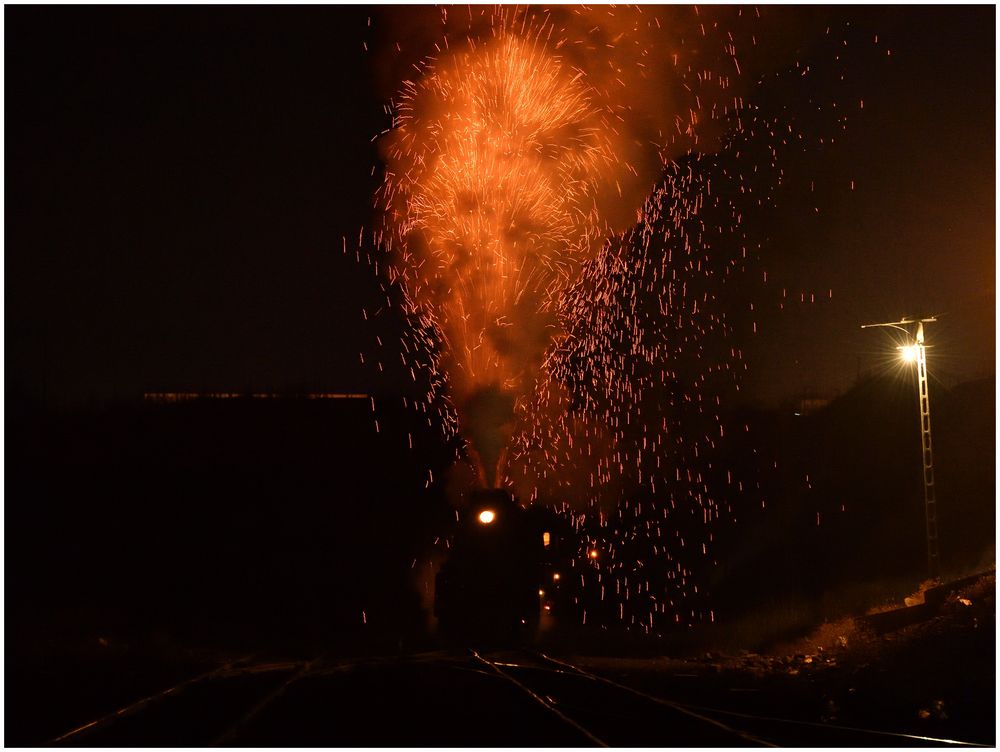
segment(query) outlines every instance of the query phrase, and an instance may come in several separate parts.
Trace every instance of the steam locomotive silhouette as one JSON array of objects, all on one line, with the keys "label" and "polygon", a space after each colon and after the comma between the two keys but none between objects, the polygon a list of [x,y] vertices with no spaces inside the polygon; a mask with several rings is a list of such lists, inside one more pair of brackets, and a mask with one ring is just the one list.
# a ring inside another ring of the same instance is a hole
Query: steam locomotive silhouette
[{"label": "steam locomotive silhouette", "polygon": [[555,546],[552,519],[540,508],[523,509],[505,489],[491,489],[471,492],[461,512],[450,555],[435,579],[435,610],[440,632],[447,638],[529,641],[536,635],[541,613],[549,612],[552,580],[559,581],[559,574],[553,571]]}]

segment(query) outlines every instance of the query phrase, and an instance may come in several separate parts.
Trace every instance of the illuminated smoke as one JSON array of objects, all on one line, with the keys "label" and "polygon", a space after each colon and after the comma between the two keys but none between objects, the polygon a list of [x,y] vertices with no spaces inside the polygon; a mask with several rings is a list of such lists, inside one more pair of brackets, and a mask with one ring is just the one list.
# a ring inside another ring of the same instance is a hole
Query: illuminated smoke
[{"label": "illuminated smoke", "polygon": [[[425,63],[416,81],[407,81],[397,106],[394,127],[382,144],[388,170],[380,199],[386,211],[393,276],[402,283],[410,316],[439,332],[439,369],[447,381],[462,431],[479,458],[484,482],[492,484],[514,427],[515,409],[534,388],[547,350],[566,328],[559,309],[566,289],[578,279],[582,265],[595,257],[613,228],[632,224],[658,170],[664,145],[653,143],[649,103],[669,100],[666,89],[650,99],[643,33],[654,22],[640,13],[563,11],[560,25],[536,12],[495,9],[479,14],[486,31],[466,34],[460,45]],[[691,133],[691,122],[675,116],[670,125],[680,134]],[[635,108],[622,102],[646,103]]]},{"label": "illuminated smoke", "polygon": [[501,33],[497,37],[434,61],[400,104],[398,122],[386,149],[389,164],[385,195],[392,212],[396,273],[403,278],[415,314],[435,324],[442,337],[440,367],[446,374],[464,432],[481,458],[486,481],[493,484],[495,469],[510,433],[515,401],[534,385],[546,348],[560,327],[555,308],[562,292],[577,276],[581,264],[595,254],[607,232],[598,212],[602,184],[615,162],[607,136],[610,126],[583,78],[546,51],[544,42]]},{"label": "illuminated smoke", "polygon": [[[511,487],[524,502],[543,502],[563,511],[579,535],[581,548],[573,580],[605,609],[590,619],[644,628],[715,619],[696,582],[713,565],[714,528],[753,501],[756,479],[737,475],[719,462],[719,448],[747,427],[723,424],[724,398],[738,387],[745,367],[738,327],[752,324],[753,314],[730,315],[747,300],[736,282],[753,270],[760,239],[746,235],[744,216],[767,205],[782,177],[778,152],[806,142],[787,116],[763,113],[746,101],[748,60],[757,77],[772,54],[756,48],[758,13],[739,9],[564,7],[551,10],[472,8],[414,12],[405,34],[430,29],[431,57],[423,57],[393,105],[394,125],[381,141],[387,176],[377,198],[386,218],[378,241],[389,253],[388,280],[412,324],[400,355],[413,372],[429,376],[425,413],[436,407],[446,436],[460,432],[479,459],[481,482]],[[807,87],[809,70],[795,63],[788,80]],[[794,38],[787,20],[771,37]]]}]

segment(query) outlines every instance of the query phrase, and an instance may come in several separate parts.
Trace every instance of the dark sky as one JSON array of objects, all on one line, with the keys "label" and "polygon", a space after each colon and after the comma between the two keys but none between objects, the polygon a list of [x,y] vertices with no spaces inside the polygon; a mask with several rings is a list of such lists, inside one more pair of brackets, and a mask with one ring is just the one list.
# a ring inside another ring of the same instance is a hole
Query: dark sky
[{"label": "dark sky", "polygon": [[[358,353],[374,351],[374,330],[364,324],[360,309],[379,305],[370,273],[340,252],[344,236],[352,247],[361,227],[371,224],[372,169],[379,161],[372,137],[387,125],[374,57],[361,46],[379,39],[368,27],[369,9],[344,7],[272,8],[70,8],[6,7],[6,373],[8,393],[36,395],[56,404],[133,398],[152,390],[367,389],[372,373],[359,365]],[[934,329],[938,372],[950,382],[993,373],[995,346],[995,8],[893,7],[830,10],[837,24],[850,20],[853,48],[844,53],[851,86],[866,103],[834,146],[786,158],[789,189],[781,194],[762,264],[770,273],[746,391],[749,398],[774,403],[806,391],[832,392],[849,387],[858,372],[878,365],[888,341],[858,325],[922,312],[944,316]],[[771,311],[779,288],[816,293],[819,303]],[[804,101],[780,103],[806,112]],[[879,44],[859,45],[878,34]]]},{"label": "dark sky", "polygon": [[[841,8],[836,15],[851,22],[853,48],[844,52],[849,88],[865,100],[863,113],[853,112],[846,132],[829,150],[815,149],[792,161],[789,190],[783,193],[777,220],[770,229],[773,263],[763,262],[775,279],[793,291],[816,291],[817,305],[791,307],[791,313],[770,320],[763,329],[751,363],[750,389],[772,400],[795,389],[830,394],[850,386],[858,372],[887,367],[893,345],[889,332],[859,331],[859,324],[899,320],[901,316],[940,315],[927,331],[932,369],[947,384],[995,372],[995,10],[991,7],[897,7]],[[867,44],[877,33],[878,46]]]}]

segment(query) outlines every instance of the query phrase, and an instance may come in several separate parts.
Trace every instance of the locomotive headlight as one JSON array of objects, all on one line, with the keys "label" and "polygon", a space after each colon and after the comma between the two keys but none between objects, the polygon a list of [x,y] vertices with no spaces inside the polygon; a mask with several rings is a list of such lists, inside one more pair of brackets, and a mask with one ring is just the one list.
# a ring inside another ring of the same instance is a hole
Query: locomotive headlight
[{"label": "locomotive headlight", "polygon": [[483,524],[491,524],[495,519],[495,513],[491,510],[487,509],[480,512],[478,516],[479,522]]}]

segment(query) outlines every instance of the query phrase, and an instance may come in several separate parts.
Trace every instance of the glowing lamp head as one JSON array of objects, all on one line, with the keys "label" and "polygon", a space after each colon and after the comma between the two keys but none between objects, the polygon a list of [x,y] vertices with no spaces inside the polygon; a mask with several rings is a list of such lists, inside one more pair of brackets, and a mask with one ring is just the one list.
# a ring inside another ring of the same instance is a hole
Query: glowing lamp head
[{"label": "glowing lamp head", "polygon": [[914,344],[912,345],[904,346],[899,348],[901,358],[904,362],[909,363],[916,362],[918,355],[918,346]]},{"label": "glowing lamp head", "polygon": [[483,524],[490,524],[494,522],[495,518],[495,511],[487,509],[480,512],[478,516],[479,522]]},{"label": "glowing lamp head", "polygon": [[591,549],[589,552],[589,558],[593,560],[597,559],[599,555],[598,551],[595,549]]}]

